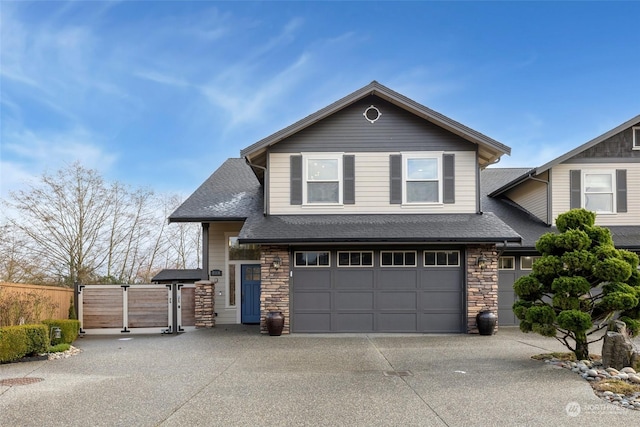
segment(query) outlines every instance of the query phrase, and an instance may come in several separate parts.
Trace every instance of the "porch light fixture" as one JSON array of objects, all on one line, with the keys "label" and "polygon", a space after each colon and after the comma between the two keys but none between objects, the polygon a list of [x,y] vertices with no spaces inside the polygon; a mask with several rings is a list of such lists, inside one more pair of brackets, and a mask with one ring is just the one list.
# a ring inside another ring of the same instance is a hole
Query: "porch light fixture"
[{"label": "porch light fixture", "polygon": [[477,260],[477,266],[482,270],[484,270],[486,267],[487,259],[482,255],[480,255]]},{"label": "porch light fixture", "polygon": [[280,257],[276,255],[274,258],[272,263],[272,267],[276,270],[277,270],[281,267],[281,263],[282,261]]}]

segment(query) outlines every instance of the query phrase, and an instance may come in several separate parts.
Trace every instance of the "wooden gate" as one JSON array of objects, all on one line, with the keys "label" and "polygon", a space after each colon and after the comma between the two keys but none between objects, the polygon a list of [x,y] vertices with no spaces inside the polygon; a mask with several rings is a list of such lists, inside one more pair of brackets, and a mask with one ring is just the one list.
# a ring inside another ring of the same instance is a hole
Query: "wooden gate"
[{"label": "wooden gate", "polygon": [[112,285],[78,285],[77,290],[77,296],[78,318],[81,324],[80,332],[88,334],[141,333],[170,333],[183,332],[190,329],[195,329],[195,284],[172,284]]}]

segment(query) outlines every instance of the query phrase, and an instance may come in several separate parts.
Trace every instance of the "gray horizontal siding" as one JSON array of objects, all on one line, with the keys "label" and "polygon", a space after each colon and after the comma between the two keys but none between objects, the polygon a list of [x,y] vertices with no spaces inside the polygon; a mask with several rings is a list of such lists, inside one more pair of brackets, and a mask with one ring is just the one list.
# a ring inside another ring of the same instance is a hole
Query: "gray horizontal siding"
[{"label": "gray horizontal siding", "polygon": [[[366,152],[413,151],[476,151],[477,146],[470,142],[375,96],[370,96],[282,141],[270,148],[271,152]],[[383,115],[374,123],[368,122],[363,115],[364,110],[371,105],[376,106]]]}]

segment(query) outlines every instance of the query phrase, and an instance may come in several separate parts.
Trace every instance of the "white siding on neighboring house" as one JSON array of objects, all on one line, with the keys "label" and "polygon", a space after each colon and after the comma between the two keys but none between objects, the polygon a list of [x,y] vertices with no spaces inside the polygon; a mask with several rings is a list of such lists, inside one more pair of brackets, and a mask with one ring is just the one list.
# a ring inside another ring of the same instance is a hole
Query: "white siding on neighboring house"
[{"label": "white siding on neighboring house", "polygon": [[[211,222],[209,228],[209,270],[218,269],[222,271],[222,277],[217,277],[218,282],[215,286],[215,304],[214,309],[218,314],[216,320],[216,324],[236,324],[238,316],[239,303],[237,307],[226,307],[226,288],[229,280],[227,259],[228,243],[227,236],[231,233],[237,236],[243,224],[242,222]],[[218,294],[222,291],[222,295]]]},{"label": "white siding on neighboring house", "polygon": [[640,225],[640,163],[572,163],[568,164],[562,164],[554,166],[552,170],[552,212],[554,224],[558,215],[570,209],[570,170],[595,171],[612,171],[623,169],[627,171],[627,212],[623,213],[608,214],[600,213],[596,216],[596,224],[605,226],[622,225]]},{"label": "white siding on neighboring house", "polygon": [[290,205],[290,156],[297,153],[270,153],[269,164],[269,213],[273,215],[292,214],[385,214],[418,213],[475,213],[477,209],[476,202],[476,161],[475,152],[470,151],[446,152],[448,154],[455,154],[455,203],[449,204],[425,205],[410,206],[390,203],[390,165],[389,155],[399,153],[371,152],[344,153],[355,155],[355,204],[334,206]]},{"label": "white siding on neighboring house", "polygon": [[[547,185],[546,183],[534,180],[529,180],[506,192],[505,195],[511,200],[541,220],[547,223],[547,206],[548,202],[547,197]],[[547,182],[548,173],[546,172],[540,176],[535,177]]]}]

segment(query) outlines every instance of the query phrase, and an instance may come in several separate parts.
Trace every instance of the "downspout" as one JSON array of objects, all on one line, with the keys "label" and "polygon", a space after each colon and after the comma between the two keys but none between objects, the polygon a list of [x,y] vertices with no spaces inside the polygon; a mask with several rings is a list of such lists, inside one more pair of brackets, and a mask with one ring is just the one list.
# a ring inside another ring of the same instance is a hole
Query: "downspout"
[{"label": "downspout", "polygon": [[201,274],[201,280],[208,280],[209,278],[209,223],[202,223],[202,268],[203,272]]},{"label": "downspout", "polygon": [[263,216],[267,216],[267,203],[268,173],[267,175],[268,168],[257,165],[251,163],[248,157],[245,157],[245,160],[248,165],[252,168],[256,168],[260,169],[264,171],[263,197]]}]

